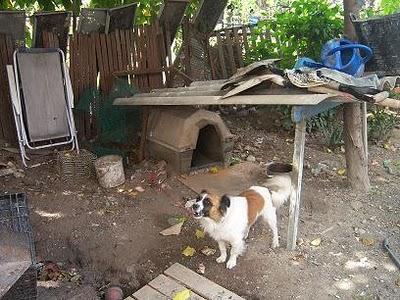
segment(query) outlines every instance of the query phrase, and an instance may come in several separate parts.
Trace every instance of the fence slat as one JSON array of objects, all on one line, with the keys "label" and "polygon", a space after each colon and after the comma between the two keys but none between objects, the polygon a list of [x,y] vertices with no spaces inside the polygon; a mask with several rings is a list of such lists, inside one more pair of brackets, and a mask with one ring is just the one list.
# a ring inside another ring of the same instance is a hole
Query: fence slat
[{"label": "fence slat", "polygon": [[243,59],[243,53],[240,38],[239,40],[238,29],[236,26],[234,29],[233,27],[234,45],[235,43],[236,54],[235,56],[237,60],[239,67],[243,67],[244,66]]},{"label": "fence slat", "polygon": [[224,53],[224,49],[222,40],[221,36],[219,32],[216,33],[217,41],[217,45],[219,58],[219,62],[221,71],[223,78],[228,78],[227,70],[225,60]]}]

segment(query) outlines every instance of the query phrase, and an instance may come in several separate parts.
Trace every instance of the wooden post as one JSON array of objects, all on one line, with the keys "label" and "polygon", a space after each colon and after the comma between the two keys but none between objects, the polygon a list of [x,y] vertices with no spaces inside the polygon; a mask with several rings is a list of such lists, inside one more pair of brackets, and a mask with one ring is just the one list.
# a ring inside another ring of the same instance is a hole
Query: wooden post
[{"label": "wooden post", "polygon": [[292,192],[290,198],[289,214],[289,218],[287,238],[287,250],[294,250],[296,246],[298,226],[300,207],[302,184],[303,166],[304,154],[305,142],[306,122],[304,118],[298,123],[296,123],[294,146],[293,159],[292,184]]},{"label": "wooden post", "polygon": [[[356,103],[345,103],[343,112],[344,122],[344,133],[345,151],[347,171],[347,177],[350,184],[353,189],[365,192],[369,190],[370,186],[370,183],[368,175],[368,162],[366,156],[366,149],[365,138],[363,139],[361,116],[361,111],[360,104]],[[350,13],[358,14],[359,10],[356,3],[356,0],[344,0],[344,9],[345,23],[344,32],[347,37],[353,40],[357,39],[354,27],[349,17]],[[364,127],[364,133],[365,131],[365,125]]]}]

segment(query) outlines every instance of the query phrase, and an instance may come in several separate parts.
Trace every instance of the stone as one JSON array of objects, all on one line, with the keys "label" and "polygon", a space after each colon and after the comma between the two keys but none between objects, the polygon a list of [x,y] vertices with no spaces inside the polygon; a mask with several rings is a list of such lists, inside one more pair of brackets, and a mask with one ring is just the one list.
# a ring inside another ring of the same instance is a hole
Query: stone
[{"label": "stone", "polygon": [[248,155],[250,156],[247,156],[246,160],[250,162],[255,162],[256,160],[256,158],[252,155]]}]

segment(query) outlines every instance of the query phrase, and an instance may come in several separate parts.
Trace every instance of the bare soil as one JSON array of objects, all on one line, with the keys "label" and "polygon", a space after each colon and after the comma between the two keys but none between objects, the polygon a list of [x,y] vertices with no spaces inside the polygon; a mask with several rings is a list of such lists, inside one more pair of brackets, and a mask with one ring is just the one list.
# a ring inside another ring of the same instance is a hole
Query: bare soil
[{"label": "bare soil", "polygon": [[[55,164],[55,154],[34,157],[35,163],[54,159],[51,163],[25,170],[25,178],[0,177],[0,191],[15,192],[26,192],[29,200],[38,261],[55,261],[68,273],[73,267],[81,277],[75,282],[64,280],[39,284],[39,299],[91,299],[96,292],[99,297],[108,285],[117,284],[122,286],[126,295],[141,287],[172,264],[178,262],[194,270],[203,262],[206,277],[248,299],[400,299],[400,274],[382,246],[383,239],[388,238],[392,249],[400,256],[400,188],[398,176],[389,174],[383,165],[383,160],[399,160],[400,140],[396,135],[384,143],[371,144],[369,161],[372,186],[371,193],[357,194],[347,187],[345,176],[338,174],[345,165],[344,155],[340,148],[333,151],[324,146],[320,136],[307,135],[303,201],[301,209],[298,246],[294,252],[286,251],[287,205],[281,210],[279,223],[282,246],[276,250],[270,250],[271,233],[263,223],[257,223],[250,233],[247,250],[233,271],[215,262],[216,255],[207,257],[199,251],[205,246],[217,248],[216,243],[209,238],[197,239],[195,233],[198,226],[194,220],[187,219],[179,236],[162,236],[158,233],[169,226],[168,218],[186,214],[183,205],[186,197],[193,197],[193,192],[182,184],[177,176],[169,176],[165,181],[159,165],[152,163],[127,168],[127,181],[123,186],[108,190],[100,188],[95,179],[68,181],[61,179]],[[234,156],[244,161],[250,154],[261,164],[273,160],[292,161],[293,135],[274,126],[269,117],[261,111],[247,115],[232,115],[225,118],[236,139]],[[18,155],[0,150],[0,161],[19,163]],[[188,245],[198,250],[194,257],[185,257],[180,253]],[[135,192],[137,186],[143,187],[145,192]],[[324,164],[318,173],[318,163]]]}]

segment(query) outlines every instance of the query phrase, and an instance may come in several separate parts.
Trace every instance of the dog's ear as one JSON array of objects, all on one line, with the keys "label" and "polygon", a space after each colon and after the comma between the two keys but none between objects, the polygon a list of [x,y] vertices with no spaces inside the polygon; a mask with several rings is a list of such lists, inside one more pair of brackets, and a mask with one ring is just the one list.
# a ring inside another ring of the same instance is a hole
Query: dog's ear
[{"label": "dog's ear", "polygon": [[222,215],[225,215],[227,211],[228,207],[230,207],[230,199],[227,195],[223,195],[221,198],[220,202],[220,206],[219,209]]}]

